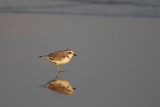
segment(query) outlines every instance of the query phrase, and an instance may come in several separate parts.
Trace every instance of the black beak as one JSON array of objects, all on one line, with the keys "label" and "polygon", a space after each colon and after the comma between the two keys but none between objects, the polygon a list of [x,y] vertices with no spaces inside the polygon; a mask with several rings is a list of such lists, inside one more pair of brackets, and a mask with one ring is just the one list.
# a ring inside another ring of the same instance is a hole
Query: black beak
[{"label": "black beak", "polygon": [[76,56],[78,55],[74,54],[72,55]]}]

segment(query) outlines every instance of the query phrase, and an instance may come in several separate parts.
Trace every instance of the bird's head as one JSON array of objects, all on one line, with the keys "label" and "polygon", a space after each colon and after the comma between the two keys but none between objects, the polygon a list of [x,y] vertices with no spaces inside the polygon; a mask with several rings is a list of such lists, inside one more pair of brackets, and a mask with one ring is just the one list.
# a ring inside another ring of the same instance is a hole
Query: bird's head
[{"label": "bird's head", "polygon": [[73,57],[71,56],[78,56],[75,54],[74,53],[71,49],[66,49],[65,51],[67,55],[71,58]]}]

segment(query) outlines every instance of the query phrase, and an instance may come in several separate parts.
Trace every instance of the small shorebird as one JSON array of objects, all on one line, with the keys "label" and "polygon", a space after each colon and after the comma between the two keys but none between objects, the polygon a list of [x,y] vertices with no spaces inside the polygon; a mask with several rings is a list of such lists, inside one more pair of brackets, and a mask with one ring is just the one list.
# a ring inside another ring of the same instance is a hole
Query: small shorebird
[{"label": "small shorebird", "polygon": [[78,56],[75,54],[74,53],[72,50],[68,49],[64,50],[62,50],[51,53],[48,55],[40,56],[40,58],[44,58],[53,63],[55,63],[57,68],[59,72],[57,76],[56,75],[56,80],[58,76],[61,71],[60,70],[58,66],[59,65],[65,64],[69,62],[73,55],[74,56]]}]

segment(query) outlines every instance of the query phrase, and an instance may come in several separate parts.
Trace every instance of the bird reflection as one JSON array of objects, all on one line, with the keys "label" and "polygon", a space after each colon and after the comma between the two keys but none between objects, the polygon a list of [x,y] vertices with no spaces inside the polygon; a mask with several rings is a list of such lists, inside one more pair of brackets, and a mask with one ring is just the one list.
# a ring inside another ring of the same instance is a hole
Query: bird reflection
[{"label": "bird reflection", "polygon": [[72,87],[68,81],[66,80],[61,79],[57,79],[59,74],[59,72],[56,77],[56,80],[52,80],[47,83],[46,84],[41,86],[42,87],[51,89],[53,91],[57,91],[55,92],[62,93],[67,95],[71,95],[72,94],[74,89],[75,89],[77,88],[72,88]]}]

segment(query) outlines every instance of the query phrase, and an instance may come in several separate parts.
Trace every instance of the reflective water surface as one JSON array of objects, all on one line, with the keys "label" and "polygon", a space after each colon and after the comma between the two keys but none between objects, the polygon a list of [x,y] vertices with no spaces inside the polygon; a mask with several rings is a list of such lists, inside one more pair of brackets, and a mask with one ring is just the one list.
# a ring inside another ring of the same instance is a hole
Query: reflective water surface
[{"label": "reflective water surface", "polygon": [[[1,107],[45,107],[49,106],[64,107],[93,107],[97,106],[112,107],[159,107],[160,105],[159,101],[160,89],[159,81],[160,69],[160,52],[159,48],[160,44],[159,39],[160,41],[160,19],[156,18],[136,18],[108,17],[86,16],[59,15],[39,14],[4,14],[0,13],[0,50],[1,48],[0,56],[1,60],[0,61],[0,86],[1,84],[0,93]],[[51,80],[56,80],[57,70],[55,65],[46,61],[42,61],[38,56],[47,54],[59,50],[68,49],[66,48],[72,49],[78,57],[73,57],[69,63],[59,66],[63,72],[59,75],[58,79],[63,79],[69,81],[73,88],[78,88],[73,91],[72,95],[66,95],[57,93],[48,89],[38,87],[45,84]]]}]

